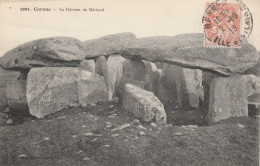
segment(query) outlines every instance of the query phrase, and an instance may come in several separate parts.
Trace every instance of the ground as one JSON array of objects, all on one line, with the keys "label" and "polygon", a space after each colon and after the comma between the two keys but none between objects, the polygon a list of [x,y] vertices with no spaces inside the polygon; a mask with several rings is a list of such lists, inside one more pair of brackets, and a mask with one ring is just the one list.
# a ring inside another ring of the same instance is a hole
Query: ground
[{"label": "ground", "polygon": [[[151,166],[166,165],[193,165],[198,166],[207,165],[211,166],[218,165],[232,165],[236,166],[241,165],[258,165],[259,156],[258,119],[249,117],[226,119],[210,126],[206,126],[193,118],[189,121],[189,116],[193,115],[192,111],[178,110],[175,108],[171,110],[167,109],[168,119],[168,125],[157,125],[136,120],[132,115],[122,109],[119,104],[113,103],[114,108],[110,108],[111,103],[105,103],[93,107],[81,108],[71,108],[49,115],[42,119],[37,119],[30,117],[22,121],[20,118],[14,118],[14,125],[0,127],[0,165],[17,165],[21,166],[50,165],[73,166],[84,165],[121,166],[125,165],[140,166],[146,165]],[[126,127],[122,129],[116,128],[123,125]],[[181,126],[183,125],[193,124],[193,126]],[[195,126],[196,122],[199,127]]]}]

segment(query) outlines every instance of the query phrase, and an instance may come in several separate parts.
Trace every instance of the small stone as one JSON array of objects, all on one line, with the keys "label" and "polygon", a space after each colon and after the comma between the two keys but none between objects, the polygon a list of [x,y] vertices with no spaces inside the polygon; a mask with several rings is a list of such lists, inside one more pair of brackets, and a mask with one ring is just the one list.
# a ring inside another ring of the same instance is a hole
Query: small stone
[{"label": "small stone", "polygon": [[174,125],[171,123],[170,123],[166,126],[171,127]]},{"label": "small stone", "polygon": [[47,137],[43,139],[45,140],[46,141],[47,141],[51,139]]},{"label": "small stone", "polygon": [[24,154],[20,154],[22,155],[19,155],[19,158],[23,159],[24,158],[28,158],[28,156]]},{"label": "small stone", "polygon": [[152,131],[152,128],[150,128],[149,131]]},{"label": "small stone", "polygon": [[111,136],[115,137],[119,136],[119,134],[114,134]]},{"label": "small stone", "polygon": [[94,103],[91,103],[90,106],[93,107],[98,106]]},{"label": "small stone", "polygon": [[112,124],[110,122],[106,122],[106,124]]},{"label": "small stone", "polygon": [[109,108],[112,109],[116,107],[114,105],[110,105]]},{"label": "small stone", "polygon": [[82,125],[82,128],[86,128],[86,125]]},{"label": "small stone", "polygon": [[92,136],[98,137],[101,137],[103,135],[101,134],[96,134]]},{"label": "small stone", "polygon": [[101,147],[105,148],[109,148],[111,146],[109,145],[105,145]]},{"label": "small stone", "polygon": [[91,159],[88,157],[83,158],[84,161],[89,161]]},{"label": "small stone", "polygon": [[92,118],[95,117],[91,114],[86,116],[90,117],[88,118]]},{"label": "small stone", "polygon": [[13,124],[13,120],[12,119],[8,119],[6,122],[6,124],[11,125],[9,124]]},{"label": "small stone", "polygon": [[111,115],[110,115],[107,117],[112,119],[116,117],[117,116]]},{"label": "small stone", "polygon": [[82,103],[81,106],[82,107],[84,108],[87,107],[87,103]]},{"label": "small stone", "polygon": [[138,119],[134,119],[133,123],[138,124],[139,122],[139,120]]},{"label": "small stone", "polygon": [[191,129],[198,128],[198,126],[196,125],[183,125],[180,127],[185,128],[190,128]]},{"label": "small stone", "polygon": [[62,116],[63,119],[67,118],[65,117],[67,116]]},{"label": "small stone", "polygon": [[78,107],[79,105],[74,103],[72,104],[70,104],[69,107],[73,108],[74,107]]},{"label": "small stone", "polygon": [[128,122],[127,124],[122,125],[114,128],[111,130],[112,132],[116,131],[121,130],[123,129],[131,126]]},{"label": "small stone", "polygon": [[81,150],[76,153],[79,154],[83,152],[82,150]]},{"label": "small stone", "polygon": [[93,136],[93,133],[90,133],[88,132],[83,135],[85,136]]},{"label": "small stone", "polygon": [[75,138],[78,136],[76,135],[71,136],[74,138]]},{"label": "small stone", "polygon": [[97,138],[95,138],[91,141],[94,142],[99,139]]},{"label": "small stone", "polygon": [[107,125],[104,127],[109,128],[113,127],[111,126],[113,125]]},{"label": "small stone", "polygon": [[147,130],[147,128],[146,128],[142,125],[138,125],[139,130],[140,129]]},{"label": "small stone", "polygon": [[181,136],[183,134],[178,132],[173,135],[177,136]]},{"label": "small stone", "polygon": [[128,142],[128,139],[123,140],[126,142]]},{"label": "small stone", "polygon": [[240,124],[237,125],[241,128],[244,128],[244,125]]},{"label": "small stone", "polygon": [[146,134],[144,132],[140,131],[139,134],[140,136],[144,136]]},{"label": "small stone", "polygon": [[152,126],[156,128],[158,125],[154,123],[151,123],[151,127]]},{"label": "small stone", "polygon": [[192,128],[198,128],[198,126],[196,125],[187,125],[187,127]]}]

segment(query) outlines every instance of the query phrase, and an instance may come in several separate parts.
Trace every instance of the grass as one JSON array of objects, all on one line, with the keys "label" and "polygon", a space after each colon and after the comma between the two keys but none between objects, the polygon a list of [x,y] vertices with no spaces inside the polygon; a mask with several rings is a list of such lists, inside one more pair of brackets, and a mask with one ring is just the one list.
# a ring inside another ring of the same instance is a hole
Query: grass
[{"label": "grass", "polygon": [[[232,165],[236,166],[241,165],[258,165],[259,155],[258,120],[250,117],[236,118],[231,118],[217,123],[211,126],[203,126],[196,128],[186,128],[179,126],[174,126],[181,124],[180,118],[192,114],[174,112],[169,116],[168,121],[174,121],[172,125],[162,125],[155,127],[146,122],[133,123],[134,119],[132,115],[124,111],[119,105],[115,105],[115,108],[110,109],[108,104],[103,104],[90,108],[72,108],[49,115],[42,119],[33,119],[27,118],[25,122],[10,126],[0,127],[0,165],[17,165],[21,166],[40,165],[59,165],[63,166],[82,165],[99,165],[110,166],[135,165],[139,166],[146,165],[150,166],[165,165],[208,165],[212,166],[217,165]],[[110,131],[115,127],[122,125],[128,123],[132,126],[115,132]],[[143,131],[145,135],[141,136],[139,131]],[[188,124],[188,118],[186,117],[185,124]],[[195,124],[194,118],[192,118],[191,123]]]}]

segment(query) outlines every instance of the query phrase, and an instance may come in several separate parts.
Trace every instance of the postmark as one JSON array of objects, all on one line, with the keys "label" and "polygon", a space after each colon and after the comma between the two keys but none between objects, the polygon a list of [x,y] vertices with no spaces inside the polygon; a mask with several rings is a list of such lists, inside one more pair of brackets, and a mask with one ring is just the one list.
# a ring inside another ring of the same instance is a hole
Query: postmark
[{"label": "postmark", "polygon": [[206,9],[202,21],[204,28],[204,35],[205,33],[204,42],[204,47],[221,47],[240,48],[240,44],[243,40],[248,38],[251,33],[253,26],[253,21],[252,16],[248,8],[241,1],[237,0],[229,0],[231,1],[223,0],[218,0],[215,2],[206,4]]}]

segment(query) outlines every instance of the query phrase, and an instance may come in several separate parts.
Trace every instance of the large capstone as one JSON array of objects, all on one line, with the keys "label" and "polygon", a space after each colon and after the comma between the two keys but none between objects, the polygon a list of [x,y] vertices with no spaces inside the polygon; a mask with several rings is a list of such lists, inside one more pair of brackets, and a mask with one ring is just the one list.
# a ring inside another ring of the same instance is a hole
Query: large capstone
[{"label": "large capstone", "polygon": [[121,33],[110,35],[105,36],[97,39],[88,40],[84,42],[84,44],[86,52],[86,59],[95,57],[112,55],[118,53],[133,40],[136,38],[134,34],[129,32],[124,32],[126,33]]},{"label": "large capstone", "polygon": [[138,59],[145,60],[153,62],[163,62],[165,63],[179,65],[183,67],[205,69],[217,72],[226,75],[231,75],[234,73],[239,73],[243,72],[252,67],[255,66],[258,61],[259,57],[258,53],[253,45],[249,44],[246,42],[241,42],[241,49],[228,48],[230,49],[210,48],[204,47],[204,34],[200,34],[187,34],[179,35],[171,37],[164,36],[158,37],[151,37],[141,38],[134,40],[130,43],[124,48],[121,53],[123,57],[130,59]]},{"label": "large capstone", "polygon": [[80,61],[82,61],[85,57],[86,52],[82,42],[76,39],[67,37],[52,37],[50,38],[46,38],[32,41],[21,45],[5,53],[1,59],[2,61],[2,67],[5,69],[18,69],[29,70],[30,68],[42,66],[54,67],[63,66],[71,66],[75,67],[79,65]]}]

